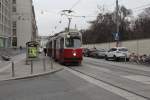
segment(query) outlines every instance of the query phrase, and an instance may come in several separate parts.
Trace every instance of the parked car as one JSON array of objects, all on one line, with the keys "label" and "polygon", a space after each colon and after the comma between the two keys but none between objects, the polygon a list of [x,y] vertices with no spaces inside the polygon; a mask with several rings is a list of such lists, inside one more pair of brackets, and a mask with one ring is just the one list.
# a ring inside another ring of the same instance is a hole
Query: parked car
[{"label": "parked car", "polygon": [[97,49],[94,49],[93,48],[89,49],[89,51],[87,53],[87,57],[94,57],[93,53],[96,52]]},{"label": "parked car", "polygon": [[121,59],[126,59],[124,60],[129,61],[129,56],[130,54],[127,48],[125,47],[114,47],[116,48],[112,48],[106,53],[105,58],[106,60],[113,59],[113,60],[118,61]]},{"label": "parked car", "polygon": [[104,58],[106,54],[106,50],[102,49],[100,49],[98,50],[92,51],[90,54],[91,57],[100,58]]},{"label": "parked car", "polygon": [[88,55],[89,49],[87,48],[83,48],[83,54],[86,58]]},{"label": "parked car", "polygon": [[90,54],[96,50],[97,49],[92,49],[84,48],[83,51],[83,55],[86,57],[91,57],[92,55]]}]

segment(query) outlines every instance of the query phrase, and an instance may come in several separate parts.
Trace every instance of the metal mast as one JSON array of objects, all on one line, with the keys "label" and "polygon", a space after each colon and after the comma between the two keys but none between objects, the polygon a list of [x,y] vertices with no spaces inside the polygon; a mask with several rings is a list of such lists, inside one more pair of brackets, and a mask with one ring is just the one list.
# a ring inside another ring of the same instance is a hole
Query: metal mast
[{"label": "metal mast", "polygon": [[[67,30],[68,32],[70,30],[70,26],[72,18],[71,18],[69,14],[70,14],[74,11],[70,10],[62,10],[63,14],[60,15],[64,15],[68,17],[68,22],[69,20]],[[66,15],[66,13],[67,13],[67,14]]]},{"label": "metal mast", "polygon": [[116,0],[116,31],[117,33],[116,34],[118,35],[118,39],[116,41],[116,47],[120,46],[119,45],[119,7],[118,0]]},{"label": "metal mast", "polygon": [[73,18],[68,18],[69,21],[68,26],[68,32],[70,29],[71,19]]}]

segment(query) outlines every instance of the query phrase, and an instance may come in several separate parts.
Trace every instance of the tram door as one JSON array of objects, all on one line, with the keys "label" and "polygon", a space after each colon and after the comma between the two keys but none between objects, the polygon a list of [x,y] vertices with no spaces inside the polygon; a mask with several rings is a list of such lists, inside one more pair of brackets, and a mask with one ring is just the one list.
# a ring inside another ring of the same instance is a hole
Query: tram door
[{"label": "tram door", "polygon": [[61,38],[60,41],[60,51],[59,52],[60,56],[60,60],[63,61],[64,57],[64,51],[63,53],[64,49],[64,38]]},{"label": "tram door", "polygon": [[51,41],[48,46],[48,56],[52,57],[53,53],[51,52],[53,51],[52,46],[52,41]]},{"label": "tram door", "polygon": [[56,40],[54,40],[54,59],[56,59]]}]

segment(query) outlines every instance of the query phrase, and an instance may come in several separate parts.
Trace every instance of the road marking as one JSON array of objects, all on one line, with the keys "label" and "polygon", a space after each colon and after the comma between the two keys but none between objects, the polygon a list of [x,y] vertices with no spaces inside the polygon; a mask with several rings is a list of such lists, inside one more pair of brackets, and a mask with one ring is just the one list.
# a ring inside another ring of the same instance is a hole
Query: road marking
[{"label": "road marking", "polygon": [[124,90],[118,88],[105,83],[100,81],[88,76],[73,70],[66,67],[64,69],[68,71],[81,78],[89,82],[102,88],[106,90],[116,94],[128,100],[148,100],[144,98],[134,94],[128,92]]},{"label": "road marking", "polygon": [[106,68],[98,67],[97,67],[93,65],[92,66],[88,64],[82,64],[85,66],[99,70],[105,72],[109,73],[112,72],[112,71]]},{"label": "road marking", "polygon": [[123,76],[123,77],[131,80],[140,82],[146,84],[150,84],[150,77],[138,75],[130,75],[128,76]]},{"label": "road marking", "polygon": [[[14,60],[14,64],[18,63],[24,59],[25,59],[25,54],[23,54],[15,56],[13,60]],[[9,60],[10,63],[4,67],[0,69],[0,73],[3,72],[12,66],[11,60],[10,62]]]},{"label": "road marking", "polygon": [[0,73],[5,71],[6,70],[11,67],[11,64],[8,64],[8,65],[0,69]]},{"label": "road marking", "polygon": [[18,55],[13,58],[12,61],[14,61],[14,63],[17,63],[23,60],[24,58],[25,60],[26,54],[20,54],[22,55]]},{"label": "road marking", "polygon": [[[89,60],[94,61],[94,63],[101,64],[99,63],[112,65],[118,67],[122,67],[126,68],[139,70],[144,71],[145,71],[148,72],[146,71],[150,72],[150,68],[142,65],[126,64],[128,63],[124,64],[126,63],[121,63],[117,62],[116,64],[116,62],[101,60],[89,58],[83,58]],[[142,67],[141,68],[141,66],[142,66]]]}]

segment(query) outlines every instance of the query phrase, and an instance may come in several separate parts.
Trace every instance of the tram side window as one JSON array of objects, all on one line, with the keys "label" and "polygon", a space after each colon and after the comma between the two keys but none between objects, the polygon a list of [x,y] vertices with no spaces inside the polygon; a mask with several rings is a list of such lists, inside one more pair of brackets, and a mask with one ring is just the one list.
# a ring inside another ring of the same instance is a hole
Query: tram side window
[{"label": "tram side window", "polygon": [[53,49],[52,48],[52,42],[49,43],[49,48]]},{"label": "tram side window", "polygon": [[60,49],[60,41],[58,40],[56,40],[56,49]]},{"label": "tram side window", "polygon": [[60,41],[60,48],[63,49],[64,47],[64,38],[61,38]]}]

